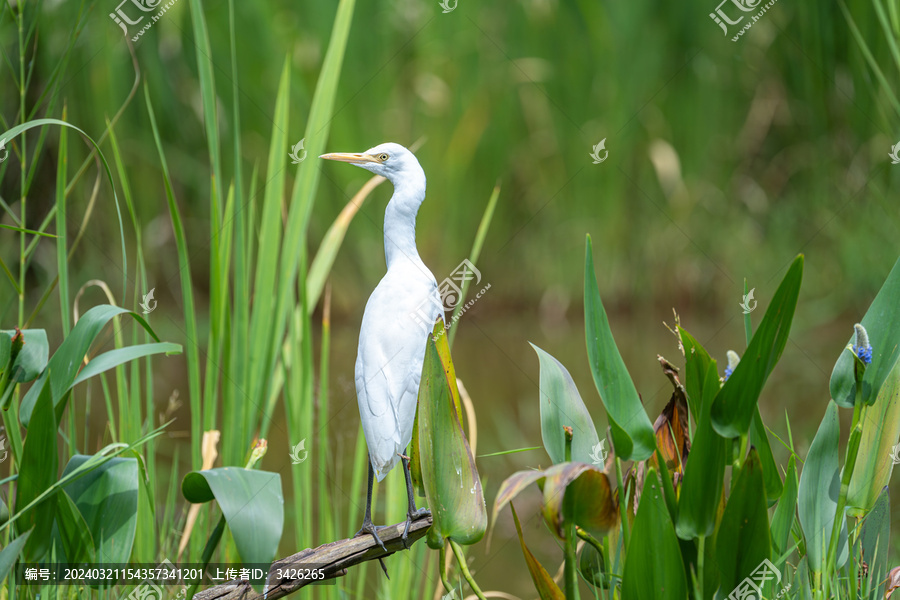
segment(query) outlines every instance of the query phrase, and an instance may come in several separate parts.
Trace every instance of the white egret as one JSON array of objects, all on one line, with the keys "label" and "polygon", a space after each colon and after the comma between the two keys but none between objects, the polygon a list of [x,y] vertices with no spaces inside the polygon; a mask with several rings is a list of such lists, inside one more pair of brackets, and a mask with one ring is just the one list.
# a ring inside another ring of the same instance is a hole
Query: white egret
[{"label": "white egret", "polygon": [[416,157],[406,148],[394,143],[383,143],[362,153],[330,153],[319,158],[350,163],[387,178],[394,185],[394,193],[386,208],[384,226],[384,243],[387,272],[368,299],[362,321],[355,372],[358,405],[369,456],[367,500],[364,522],[357,536],[369,532],[384,549],[371,518],[373,477],[380,482],[401,458],[408,495],[408,516],[402,538],[405,546],[410,522],[428,513],[427,509],[416,510],[406,451],[411,439],[427,337],[436,318],[443,318],[443,307],[436,280],[419,256],[415,240],[415,223],[418,210],[425,197],[426,177]]}]

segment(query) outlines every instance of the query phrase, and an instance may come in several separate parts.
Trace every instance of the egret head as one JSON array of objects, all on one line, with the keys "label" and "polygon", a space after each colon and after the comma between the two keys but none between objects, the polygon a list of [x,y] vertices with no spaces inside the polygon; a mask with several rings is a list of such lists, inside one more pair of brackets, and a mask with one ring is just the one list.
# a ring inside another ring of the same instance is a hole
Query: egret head
[{"label": "egret head", "polygon": [[323,159],[345,162],[361,167],[373,173],[384,177],[392,182],[396,186],[421,181],[424,185],[424,173],[416,157],[406,148],[398,144],[389,142],[380,144],[362,153],[332,153],[321,155]]}]

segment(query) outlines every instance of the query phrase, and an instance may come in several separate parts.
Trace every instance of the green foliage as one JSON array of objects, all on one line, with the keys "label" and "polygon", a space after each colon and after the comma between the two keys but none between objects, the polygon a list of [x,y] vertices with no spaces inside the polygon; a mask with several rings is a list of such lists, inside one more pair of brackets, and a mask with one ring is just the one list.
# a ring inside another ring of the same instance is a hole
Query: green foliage
[{"label": "green foliage", "polygon": [[439,549],[450,539],[460,544],[469,545],[476,543],[483,537],[487,526],[487,515],[480,478],[454,402],[454,392],[458,386],[452,368],[452,362],[443,362],[441,354],[445,355],[449,361],[448,344],[442,321],[437,320],[432,337],[428,336],[418,399],[418,439],[422,481],[427,501],[432,510],[433,524],[426,536],[429,547]]},{"label": "green foliage", "polygon": [[795,259],[775,293],[759,327],[751,340],[741,361],[714,400],[711,413],[713,426],[720,435],[729,438],[746,435],[752,422],[758,400],[766,381],[777,363],[787,343],[799,293],[803,269],[803,255]]},{"label": "green foliage", "polygon": [[682,555],[672,522],[663,497],[663,491],[655,469],[651,468],[647,474],[647,478],[634,524],[632,535],[625,560],[622,584],[622,600],[673,600],[687,598],[688,588],[682,561]]},{"label": "green foliage", "polygon": [[[859,400],[870,405],[876,402],[879,392],[900,358],[900,305],[897,301],[900,296],[900,259],[898,259],[883,285],[860,322],[869,334],[869,340],[872,347],[872,363],[866,368],[861,387]],[[829,385],[832,399],[840,406],[846,408],[853,408],[857,395],[853,354],[847,346],[841,352],[834,366]],[[854,344],[852,336],[846,346]]]},{"label": "green foliage", "polygon": [[595,384],[608,415],[613,442],[617,454],[623,459],[643,460],[651,455],[655,447],[653,429],[613,338],[606,313],[600,298],[593,264],[591,240],[587,235],[584,294],[586,342],[588,356]]},{"label": "green foliage", "polygon": [[275,557],[284,526],[284,502],[280,474],[233,467],[224,467],[187,473],[182,483],[182,493],[189,503],[206,503],[215,499],[234,538],[238,553],[243,563],[270,563]]},{"label": "green foliage", "polygon": [[532,343],[531,345],[540,360],[540,399],[541,429],[543,444],[553,463],[565,462],[565,438],[564,427],[569,427],[573,429],[572,450],[572,460],[590,462],[592,453],[599,440],[594,424],[571,376],[564,366],[552,356]]}]

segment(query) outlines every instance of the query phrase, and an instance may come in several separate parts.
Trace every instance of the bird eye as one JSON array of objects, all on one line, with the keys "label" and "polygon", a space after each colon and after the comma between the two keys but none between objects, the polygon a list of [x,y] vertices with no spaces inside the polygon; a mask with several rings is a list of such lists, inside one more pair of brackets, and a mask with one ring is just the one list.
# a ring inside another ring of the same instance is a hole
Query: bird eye
[{"label": "bird eye", "polygon": [[387,160],[389,157],[389,155],[385,153],[383,153],[378,156],[378,159],[383,162]]}]

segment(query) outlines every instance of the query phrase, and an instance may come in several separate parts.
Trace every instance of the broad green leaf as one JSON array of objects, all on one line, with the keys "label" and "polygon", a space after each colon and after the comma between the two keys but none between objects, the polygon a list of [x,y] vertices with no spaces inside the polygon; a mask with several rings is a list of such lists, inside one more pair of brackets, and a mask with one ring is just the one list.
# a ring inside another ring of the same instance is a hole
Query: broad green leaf
[{"label": "broad green leaf", "polygon": [[585,267],[585,320],[587,353],[595,384],[606,410],[617,457],[623,460],[646,460],[655,450],[655,438],[652,425],[643,407],[639,396],[616,345],[600,295],[593,264],[591,238],[587,236]]},{"label": "broad green leaf", "polygon": [[892,457],[896,455],[892,448],[900,437],[900,366],[896,366],[880,388],[877,401],[867,409],[863,422],[859,449],[853,474],[849,487],[847,499],[848,514],[857,517],[863,516],[875,503],[883,487],[887,485],[891,477],[894,464]]},{"label": "broad green leaf", "polygon": [[647,474],[637,514],[635,518],[625,561],[622,584],[622,600],[683,600],[688,597],[688,587],[678,540],[663,497],[663,492],[655,469],[651,467]]},{"label": "broad green leaf", "polygon": [[726,446],[729,441],[717,434],[711,425],[710,408],[713,400],[719,389],[719,381],[716,364],[694,338],[684,330],[680,331],[686,359],[686,380],[685,385],[689,399],[693,396],[693,405],[699,406],[701,413],[688,458],[685,465],[679,500],[676,530],[680,538],[687,540],[703,535],[710,536],[715,528],[723,488],[726,459]]},{"label": "broad green leaf", "polygon": [[571,459],[578,462],[591,462],[594,449],[599,443],[599,438],[590,415],[582,400],[572,377],[563,365],[551,355],[535,345],[531,344],[539,359],[540,365],[540,407],[542,440],[545,448],[553,463],[558,464],[565,461],[565,437],[564,426],[572,427],[573,433]]},{"label": "broad green leaf", "polygon": [[[862,380],[861,401],[867,404],[874,403],[882,386],[894,368],[900,354],[900,260],[899,258],[860,323],[866,328],[873,351],[871,364],[867,366]],[[831,396],[838,405],[847,408],[853,408],[856,391],[854,369],[855,360],[850,350],[844,346],[837,360],[832,373],[830,383]],[[847,344],[853,343],[853,334]],[[876,486],[879,491],[883,484]]]},{"label": "broad green leaf", "polygon": [[783,490],[783,483],[773,456],[766,429],[757,406],[754,412],[752,424],[749,433],[749,444],[756,448],[760,459],[768,504],[772,506],[781,495]]},{"label": "broad green leaf", "polygon": [[94,358],[80,371],[69,389],[88,379],[103,372],[107,371],[117,366],[136,359],[158,354],[172,355],[180,353],[182,348],[178,343],[160,343],[140,344],[106,352]]},{"label": "broad green leaf", "polygon": [[865,518],[861,529],[860,540],[863,554],[861,558],[868,566],[868,581],[870,586],[870,593],[866,596],[866,600],[880,600],[884,598],[885,588],[885,583],[890,567],[889,559],[890,543],[890,504],[888,487],[885,485],[873,508]]},{"label": "broad green leaf", "polygon": [[0,369],[4,369],[0,376],[0,406],[4,410],[8,409],[12,394],[16,384],[32,381],[43,371],[47,364],[48,356],[48,343],[45,330],[31,329],[21,331],[22,335],[21,341],[14,343],[12,341],[16,334],[16,330],[10,330],[0,331]]},{"label": "broad green leaf", "polygon": [[0,550],[0,582],[3,582],[11,572],[13,567],[26,544],[33,530],[29,530],[14,539],[5,547]]},{"label": "broad green leaf", "polygon": [[233,537],[239,556],[244,563],[269,563],[274,559],[283,530],[284,522],[284,504],[280,474],[234,467],[224,467],[187,473],[182,483],[182,494],[191,503],[204,503],[215,499],[221,508]]},{"label": "broad green leaf", "polygon": [[798,492],[795,457],[791,456],[789,460],[785,478],[783,492],[778,501],[772,520],[771,529],[773,545],[776,552],[782,554],[787,551],[790,538],[790,532],[794,522],[797,506],[797,496]]},{"label": "broad green leaf", "polygon": [[748,432],[756,409],[758,400],[767,379],[781,356],[789,337],[791,325],[799,294],[803,269],[803,256],[799,255],[793,262],[777,290],[761,322],[740,362],[723,386],[713,403],[712,410],[712,422],[715,429],[722,437],[733,438]]},{"label": "broad green leaf", "polygon": [[[16,356],[9,375],[9,379],[18,383],[23,383],[31,381],[37,377],[47,365],[49,348],[45,329],[27,329],[22,331],[24,338],[24,344]],[[10,341],[15,334],[16,330],[1,330],[0,335]],[[4,366],[6,361],[0,360]]]},{"label": "broad green leaf", "polygon": [[[836,513],[840,487],[840,475],[838,459],[839,427],[837,416],[837,405],[829,400],[828,407],[811,445],[801,474],[798,492],[798,514],[805,540],[810,567],[815,573],[823,570]],[[846,520],[842,514],[838,554],[838,566],[842,566],[848,557],[846,526]]]},{"label": "broad green leaf", "polygon": [[95,545],[89,528],[80,511],[67,492],[63,490],[57,493],[57,508],[56,523],[66,558],[69,563],[78,563],[95,564]]},{"label": "broad green leaf", "polygon": [[35,500],[56,482],[58,477],[57,426],[52,407],[51,387],[49,383],[38,380],[31,389],[41,385],[36,394],[35,419],[25,438],[16,489],[15,504],[15,513],[22,513],[19,530],[31,529],[33,533],[25,547],[24,560],[28,562],[36,562],[49,550],[52,528],[56,510],[57,499],[55,494],[49,496],[30,510],[26,510],[29,504]]},{"label": "broad green leaf", "polygon": [[[50,359],[45,370],[23,399],[20,411],[20,419],[23,425],[28,426],[31,418],[41,381],[46,378],[48,372],[52,370],[53,376],[50,380],[53,402],[58,420],[65,406],[68,395],[82,367],[84,358],[91,346],[103,329],[115,316],[123,314],[131,315],[147,332],[155,341],[160,341],[144,318],[136,312],[110,305],[98,305],[87,311],[80,319]],[[167,347],[168,352],[173,351]]]},{"label": "broad green leaf", "polygon": [[[553,466],[544,471],[543,492],[543,514],[551,528],[560,538],[564,537],[564,522],[570,520],[597,538],[604,536],[609,530],[615,527],[619,515],[606,474],[592,465],[575,462],[565,462]],[[573,514],[566,514],[564,510],[566,496],[573,500]]]},{"label": "broad green leaf", "polygon": [[517,533],[527,566],[540,600],[565,600],[565,595],[555,582],[552,577],[542,565],[538,561],[527,547],[525,543],[518,517],[512,504],[510,504],[511,509]]},{"label": "broad green leaf", "polygon": [[[418,403],[414,420],[413,433],[409,447],[410,457],[409,466],[411,479],[419,494],[425,496],[422,482],[418,423],[419,413]],[[444,367],[448,382],[456,382],[455,370],[450,352],[449,343],[444,326],[443,319],[437,319],[434,325],[433,334],[436,341],[437,352]],[[462,408],[458,387],[455,383],[450,388],[452,399],[459,422],[463,423]]]},{"label": "broad green leaf", "polygon": [[[72,500],[84,519],[91,534],[98,561],[104,564],[128,563],[135,537],[139,488],[138,477],[138,463],[136,459],[116,457],[106,462],[67,484],[63,489]],[[85,455],[76,455],[71,458],[64,471],[63,476],[70,475],[94,457]]]},{"label": "broad green leaf", "polygon": [[487,524],[487,513],[479,475],[454,405],[452,390],[458,390],[455,378],[447,379],[453,372],[449,365],[446,371],[436,343],[447,345],[446,336],[441,336],[437,343],[433,336],[428,337],[418,397],[418,433],[422,481],[428,503],[432,513],[433,523],[428,532],[426,541],[431,548],[438,549],[444,545],[446,537],[462,544],[473,544],[483,537]]},{"label": "broad green leaf", "polygon": [[717,562],[721,578],[721,590],[730,591],[753,572],[763,561],[770,558],[771,544],[766,500],[762,470],[756,449],[751,449],[742,467],[729,497],[717,534]]}]

